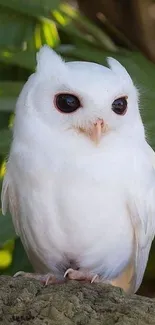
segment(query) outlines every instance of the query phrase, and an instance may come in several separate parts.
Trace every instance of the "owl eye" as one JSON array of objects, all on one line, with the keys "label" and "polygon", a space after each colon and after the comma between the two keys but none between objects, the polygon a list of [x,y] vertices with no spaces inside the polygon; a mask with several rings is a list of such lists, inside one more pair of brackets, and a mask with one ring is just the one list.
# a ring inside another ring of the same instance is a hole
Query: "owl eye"
[{"label": "owl eye", "polygon": [[81,107],[81,104],[79,100],[75,95],[67,93],[64,93],[56,95],[55,100],[55,104],[57,109],[63,113],[71,113],[77,110],[77,109]]},{"label": "owl eye", "polygon": [[124,115],[126,113],[127,109],[127,97],[123,97],[119,98],[115,100],[114,101],[112,104],[112,109],[116,114],[120,115]]}]

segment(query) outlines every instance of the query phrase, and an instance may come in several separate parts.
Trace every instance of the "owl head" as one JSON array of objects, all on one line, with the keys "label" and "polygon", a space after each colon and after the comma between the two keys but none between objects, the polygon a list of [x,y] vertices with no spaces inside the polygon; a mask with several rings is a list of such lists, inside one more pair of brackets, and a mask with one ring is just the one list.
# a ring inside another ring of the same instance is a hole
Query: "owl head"
[{"label": "owl head", "polygon": [[52,129],[56,129],[60,132],[64,131],[67,132],[71,131],[79,135],[83,139],[87,139],[95,143],[99,143],[106,136],[111,133],[120,133],[124,136],[135,136],[144,133],[143,125],[141,119],[138,106],[138,93],[131,78],[125,68],[116,60],[112,58],[107,58],[109,68],[103,66],[95,63],[85,62],[64,62],[62,58],[54,51],[50,48],[44,45],[37,55],[37,64],[36,71],[29,79],[22,92],[17,104],[17,111],[19,110],[24,100],[25,114],[35,114],[47,125]]}]

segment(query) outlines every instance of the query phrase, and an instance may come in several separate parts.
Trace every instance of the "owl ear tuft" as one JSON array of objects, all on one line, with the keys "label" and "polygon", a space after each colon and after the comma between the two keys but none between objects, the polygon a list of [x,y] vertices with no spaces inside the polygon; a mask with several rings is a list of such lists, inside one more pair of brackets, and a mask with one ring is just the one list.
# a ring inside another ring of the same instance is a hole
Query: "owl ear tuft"
[{"label": "owl ear tuft", "polygon": [[115,59],[111,57],[108,57],[107,60],[108,64],[110,68],[114,73],[120,77],[124,77],[123,76],[127,78],[128,78],[128,80],[132,81],[131,77],[130,76],[125,68],[120,62]]},{"label": "owl ear tuft", "polygon": [[65,65],[62,59],[53,49],[46,45],[44,45],[39,51],[36,56],[37,64],[36,71],[39,72],[47,74],[51,73],[51,72],[60,68]]}]

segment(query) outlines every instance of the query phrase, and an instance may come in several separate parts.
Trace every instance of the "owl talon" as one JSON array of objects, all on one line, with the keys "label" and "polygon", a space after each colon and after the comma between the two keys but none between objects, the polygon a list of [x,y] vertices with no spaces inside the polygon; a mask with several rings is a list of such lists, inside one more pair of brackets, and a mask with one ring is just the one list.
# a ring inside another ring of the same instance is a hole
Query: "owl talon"
[{"label": "owl talon", "polygon": [[69,270],[68,268],[64,274],[65,279],[67,276],[69,280],[70,280],[87,281],[92,283],[95,282],[99,282],[99,276],[97,274],[93,276],[88,272],[80,270],[75,270],[71,268],[69,268]]},{"label": "owl talon", "polygon": [[99,282],[100,281],[99,278],[98,274],[97,274],[93,276],[91,280],[91,283]]},{"label": "owl talon", "polygon": [[17,271],[19,272],[15,273],[13,277],[24,276],[22,277],[34,279],[39,281],[46,286],[50,284],[52,284],[61,283],[65,281],[61,281],[57,279],[56,278],[53,274],[49,273],[47,274],[43,274],[29,273],[22,271]]},{"label": "owl talon", "polygon": [[16,272],[13,276],[13,277],[24,276],[25,276],[25,272],[23,271],[20,271]]},{"label": "owl talon", "polygon": [[71,268],[68,268],[64,274],[64,278],[66,278],[69,274],[70,273],[75,271]]}]

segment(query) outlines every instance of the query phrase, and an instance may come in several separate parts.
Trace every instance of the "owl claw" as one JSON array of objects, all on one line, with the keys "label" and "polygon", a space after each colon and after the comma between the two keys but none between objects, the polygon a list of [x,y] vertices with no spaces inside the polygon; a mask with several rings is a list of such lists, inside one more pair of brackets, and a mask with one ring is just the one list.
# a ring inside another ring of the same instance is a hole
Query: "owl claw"
[{"label": "owl claw", "polygon": [[24,276],[25,274],[25,272],[23,271],[20,271],[16,272],[13,276],[13,277]]},{"label": "owl claw", "polygon": [[[99,277],[97,274],[93,276],[88,272],[80,270],[75,270],[71,268],[68,268],[64,274],[64,278],[68,277],[69,280],[85,281],[93,283],[96,282],[100,282]],[[35,279],[39,281],[45,285],[46,286],[50,284],[59,283],[63,283],[66,281],[61,281],[56,279],[56,278],[53,274],[49,273],[47,274],[43,274],[27,273],[23,271],[17,271],[19,272],[15,273],[13,277],[24,276],[22,277],[28,278]]]},{"label": "owl claw", "polygon": [[68,268],[64,274],[64,278],[66,278],[67,277],[69,273],[73,272],[75,271],[71,268]]},{"label": "owl claw", "polygon": [[98,282],[99,282],[99,278],[98,274],[97,274],[93,276],[91,280],[91,283]]},{"label": "owl claw", "polygon": [[64,282],[65,281],[61,281],[57,279],[56,278],[53,274],[50,273],[46,274],[41,275],[43,274],[29,273],[27,273],[23,271],[17,271],[19,272],[15,273],[13,277],[24,276],[22,277],[28,278],[35,279],[39,281],[45,285],[46,287],[49,284],[55,284]]},{"label": "owl claw", "polygon": [[96,282],[99,282],[99,276],[97,274],[93,276],[88,272],[80,270],[75,270],[71,268],[69,268],[69,270],[68,268],[64,274],[65,279],[67,276],[70,280],[87,281],[92,283]]}]

